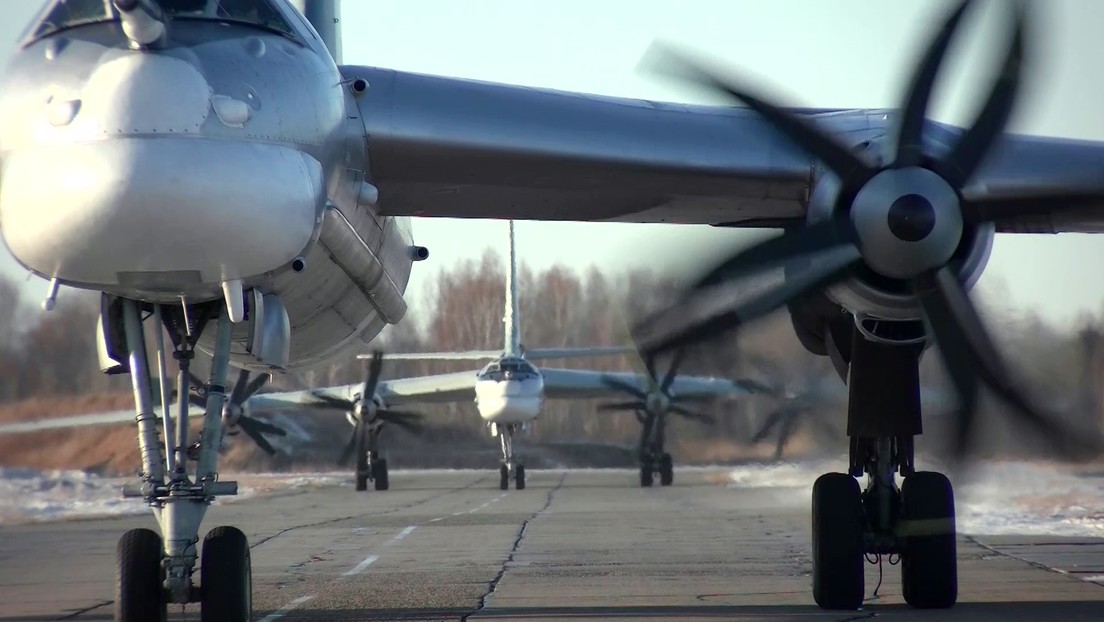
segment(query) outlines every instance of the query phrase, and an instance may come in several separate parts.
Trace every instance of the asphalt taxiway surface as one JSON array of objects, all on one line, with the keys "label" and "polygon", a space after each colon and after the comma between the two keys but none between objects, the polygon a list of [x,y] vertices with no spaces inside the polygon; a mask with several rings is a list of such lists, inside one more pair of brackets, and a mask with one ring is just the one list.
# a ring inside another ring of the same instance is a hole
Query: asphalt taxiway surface
[{"label": "asphalt taxiway surface", "polygon": [[[234,523],[248,534],[252,548],[255,619],[264,622],[318,620],[718,620],[858,620],[863,618],[965,620],[1102,620],[1104,612],[1104,539],[959,536],[960,603],[950,611],[915,611],[902,604],[899,568],[884,561],[878,590],[879,566],[867,565],[867,602],[860,612],[821,611],[810,596],[809,488],[740,488],[725,484],[724,471],[677,471],[674,487],[642,489],[631,471],[531,471],[526,491],[499,491],[497,472],[393,472],[390,492],[355,493],[349,485],[309,487],[212,507],[204,527]],[[0,527],[0,620],[111,620],[112,614],[114,551],[118,536],[127,528],[154,525],[150,515]],[[170,619],[198,619],[198,607],[173,608]]]}]

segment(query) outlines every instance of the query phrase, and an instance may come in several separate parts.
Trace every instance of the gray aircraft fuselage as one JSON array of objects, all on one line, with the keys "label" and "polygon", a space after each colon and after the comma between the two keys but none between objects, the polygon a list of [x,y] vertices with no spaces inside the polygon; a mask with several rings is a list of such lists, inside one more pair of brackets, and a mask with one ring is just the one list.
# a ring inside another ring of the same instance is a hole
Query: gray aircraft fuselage
[{"label": "gray aircraft fuselage", "polygon": [[[293,329],[290,368],[309,366],[374,337],[386,323],[399,321],[406,309],[402,296],[412,265],[409,219],[380,216],[371,204],[373,187],[365,185],[366,143],[352,88],[311,26],[289,4],[274,2],[292,31],[286,35],[249,25],[208,19],[177,19],[168,24],[167,44],[155,50],[132,49],[117,20],[87,24],[36,37],[33,30],[11,60],[0,95],[0,232],[17,261],[40,277],[68,285],[154,302],[198,302],[222,297],[221,283],[234,279],[282,298]],[[235,342],[245,341],[244,326],[235,329]]]}]

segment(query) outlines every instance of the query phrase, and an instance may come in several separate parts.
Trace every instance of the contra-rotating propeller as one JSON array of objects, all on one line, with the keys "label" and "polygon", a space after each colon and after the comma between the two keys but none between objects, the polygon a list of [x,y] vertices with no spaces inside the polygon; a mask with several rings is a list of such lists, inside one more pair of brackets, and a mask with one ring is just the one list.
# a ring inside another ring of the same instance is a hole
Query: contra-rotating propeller
[{"label": "contra-rotating propeller", "polygon": [[835,438],[839,433],[829,421],[813,412],[834,397],[828,385],[831,375],[823,370],[808,369],[796,379],[788,382],[783,379],[787,376],[780,366],[765,359],[757,358],[752,362],[771,380],[764,383],[763,393],[773,397],[777,403],[775,409],[764,419],[762,424],[751,438],[751,443],[759,443],[767,439],[772,432],[777,429],[774,459],[780,460],[788,443],[804,420],[816,427],[828,438]]},{"label": "contra-rotating propeller", "polygon": [[[706,274],[677,305],[649,317],[635,327],[635,339],[648,353],[677,349],[756,319],[806,294],[832,286],[865,271],[915,297],[929,337],[934,337],[961,402],[957,418],[957,455],[962,456],[978,430],[977,409],[979,386],[983,384],[1014,407],[1009,411],[1057,447],[1068,452],[1099,451],[1097,438],[1065,427],[1033,406],[1009,377],[1005,365],[960,280],[954,256],[966,233],[989,223],[1005,223],[1103,202],[1099,192],[1053,188],[1031,194],[992,196],[984,186],[967,186],[1005,127],[1020,87],[1024,42],[1025,8],[1017,2],[1013,37],[998,76],[974,123],[946,150],[937,154],[924,151],[925,115],[939,67],[970,0],[966,0],[947,18],[916,69],[901,107],[891,150],[883,155],[888,165],[876,164],[811,123],[755,95],[727,77],[718,76],[687,55],[668,51],[668,72],[746,104],[783,135],[819,161],[826,172],[815,182],[834,195],[832,213],[734,255]],[[763,289],[754,299],[726,305],[722,296],[734,294],[732,282],[786,265],[786,280]]]},{"label": "contra-rotating propeller", "polygon": [[606,386],[612,390],[631,395],[634,399],[627,401],[604,403],[597,406],[598,410],[607,411],[633,411],[639,420],[647,426],[656,418],[670,412],[701,423],[715,424],[714,417],[688,408],[679,402],[694,399],[671,393],[670,389],[676,377],[684,356],[684,351],[680,349],[676,352],[669,368],[660,381],[656,368],[656,352],[649,353],[644,356],[644,363],[646,370],[647,390],[642,390],[632,384],[617,378],[603,375],[600,380]]},{"label": "contra-rotating propeller", "polygon": [[382,370],[383,352],[376,350],[369,362],[366,379],[359,395],[355,396],[351,399],[344,399],[318,392],[313,392],[313,397],[318,400],[317,407],[345,411],[353,426],[353,430],[338,459],[338,465],[344,466],[355,449],[358,439],[366,430],[365,426],[384,422],[396,425],[414,433],[420,433],[422,429],[420,414],[387,408],[383,408],[376,398],[376,391]]},{"label": "contra-rotating propeller", "polygon": [[[276,455],[276,450],[263,435],[267,434],[286,436],[286,431],[279,427],[250,416],[247,411],[247,400],[259,391],[270,378],[270,374],[262,374],[250,381],[251,372],[241,369],[231,392],[224,404],[222,414],[223,425],[227,434],[233,436],[240,429],[264,451],[270,455]],[[206,408],[207,394],[206,383],[189,371],[189,377],[193,390],[189,395],[189,403],[202,408]]]}]

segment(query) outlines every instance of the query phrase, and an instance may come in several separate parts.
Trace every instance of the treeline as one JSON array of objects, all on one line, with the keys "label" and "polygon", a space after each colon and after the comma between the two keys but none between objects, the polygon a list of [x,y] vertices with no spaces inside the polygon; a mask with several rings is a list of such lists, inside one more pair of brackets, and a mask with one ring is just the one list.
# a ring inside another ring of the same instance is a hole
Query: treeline
[{"label": "treeline", "polygon": [[[581,274],[560,265],[536,271],[523,264],[519,271],[521,336],[527,348],[627,344],[630,322],[671,299],[679,284],[655,272],[639,271],[613,275],[592,268]],[[107,377],[98,371],[94,332],[99,304],[99,294],[64,289],[53,312],[33,314],[25,326],[14,323],[14,318],[28,317],[14,284],[0,280],[0,315],[11,320],[0,326],[0,403],[35,397],[128,391],[129,377]],[[439,272],[423,292],[407,292],[417,302],[402,323],[387,328],[375,342],[384,352],[502,349],[505,259],[489,248],[481,258],[461,261]],[[1094,319],[1060,331],[1031,315],[1012,317],[987,312],[985,316],[1020,378],[1046,403],[1073,414],[1100,416],[1101,323]],[[733,377],[756,377],[797,392],[819,380],[840,385],[827,359],[807,354],[796,341],[786,313],[777,313],[736,335],[723,335],[691,352],[680,373]],[[534,431],[537,440],[585,439],[618,443],[635,443],[640,427],[631,415],[598,412],[595,407],[601,400],[549,402]],[[719,429],[679,422],[672,434],[746,440],[775,405],[763,397],[702,407],[719,416]],[[365,362],[353,359],[301,374],[277,376],[270,385],[275,389],[299,389],[364,381]],[[383,376],[393,378],[479,368],[481,362],[386,361]],[[481,428],[482,424],[472,403],[417,408],[446,427]],[[541,361],[541,366],[642,371],[642,362],[635,355],[584,359]],[[925,387],[945,396],[952,396],[935,352],[926,352],[921,372]],[[818,416],[830,418],[841,433],[845,419],[843,401],[827,402]],[[776,370],[766,379],[759,360],[769,360]],[[994,414],[1005,406],[986,404]],[[659,362],[661,375],[668,362]],[[1002,432],[1015,437],[1015,429]]]}]

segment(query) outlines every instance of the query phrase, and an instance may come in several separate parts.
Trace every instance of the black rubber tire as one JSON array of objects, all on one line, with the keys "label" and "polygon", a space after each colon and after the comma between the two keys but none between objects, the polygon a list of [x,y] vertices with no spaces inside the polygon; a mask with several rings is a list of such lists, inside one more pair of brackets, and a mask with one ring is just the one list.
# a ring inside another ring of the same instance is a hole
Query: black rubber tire
[{"label": "black rubber tire", "polygon": [[525,477],[525,469],[523,465],[517,465],[515,471],[515,486],[517,490],[521,490],[525,489],[526,482]]},{"label": "black rubber tire", "polygon": [[159,535],[152,530],[139,528],[130,530],[124,533],[117,544],[115,609],[114,620],[124,622],[138,622],[163,621],[167,619],[167,599],[162,583],[162,541]]},{"label": "black rubber tire", "polygon": [[812,495],[812,522],[813,594],[815,602],[823,609],[842,610],[856,610],[862,606],[864,595],[864,537],[865,522],[859,485],[855,478],[843,473],[827,473],[818,478],[814,484]]},{"label": "black rubber tire", "polygon": [[201,557],[201,622],[250,622],[252,615],[252,586],[250,549],[245,534],[235,527],[223,526],[212,529],[204,538]]},{"label": "black rubber tire", "polygon": [[368,430],[362,426],[357,436],[355,447],[356,456],[355,467],[355,490],[359,492],[368,491],[368,481],[370,477],[370,469],[367,452],[368,450]]},{"label": "black rubber tire", "polygon": [[953,488],[947,477],[938,472],[917,472],[905,479],[902,489],[902,532],[905,536],[905,545],[901,560],[902,587],[904,599],[910,606],[921,609],[951,608],[957,600],[957,555],[954,498]]},{"label": "black rubber tire", "polygon": [[660,482],[662,486],[670,486],[673,482],[673,461],[671,455],[665,452],[661,457],[659,467]]},{"label": "black rubber tire", "polygon": [[389,480],[388,463],[386,459],[380,459],[372,462],[371,467],[372,477],[374,481],[375,490],[380,491],[385,491],[389,489]]},{"label": "black rubber tire", "polygon": [[651,487],[653,484],[653,470],[651,464],[646,464],[640,466],[640,483],[641,487]]},{"label": "black rubber tire", "polygon": [[509,468],[505,465],[500,465],[500,490],[509,490]]}]

